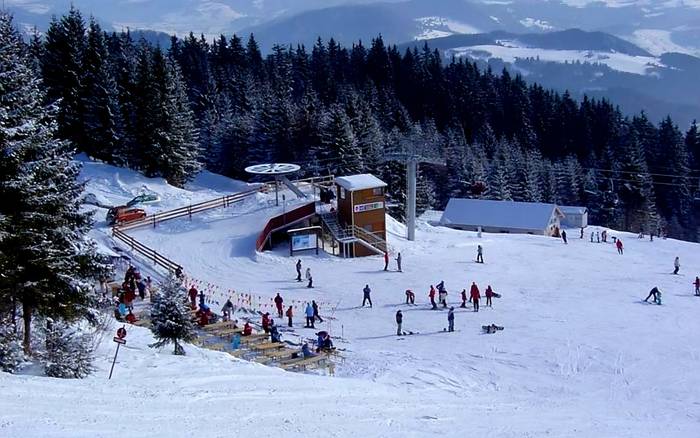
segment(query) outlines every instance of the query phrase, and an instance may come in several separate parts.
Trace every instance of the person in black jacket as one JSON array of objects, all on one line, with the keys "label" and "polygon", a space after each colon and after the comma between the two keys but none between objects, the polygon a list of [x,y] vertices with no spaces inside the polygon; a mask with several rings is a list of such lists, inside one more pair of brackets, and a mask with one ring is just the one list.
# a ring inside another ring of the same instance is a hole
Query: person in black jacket
[{"label": "person in black jacket", "polygon": [[396,314],[397,332],[397,336],[401,336],[403,334],[402,329],[402,324],[403,316],[401,310],[398,310]]}]

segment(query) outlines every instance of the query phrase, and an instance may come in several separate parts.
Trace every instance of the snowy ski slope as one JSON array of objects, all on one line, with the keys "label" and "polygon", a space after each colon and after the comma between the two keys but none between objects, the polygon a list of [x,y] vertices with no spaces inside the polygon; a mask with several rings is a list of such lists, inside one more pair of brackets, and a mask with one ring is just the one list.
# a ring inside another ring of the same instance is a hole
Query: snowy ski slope
[{"label": "snowy ski slope", "polygon": [[[294,259],[288,258],[285,248],[260,255],[247,246],[269,200],[262,196],[256,202],[160,225],[154,230],[142,229],[131,234],[186,267],[186,271],[220,285],[271,297],[279,291],[286,300],[317,300],[337,307],[334,312],[322,306],[321,316],[334,316],[316,326],[331,330],[348,359],[336,368],[336,377],[287,373],[188,345],[185,358],[147,348],[152,340],[147,329],[131,328],[112,381],[106,380],[114,349],[110,332],[99,347],[96,374],[82,381],[63,381],[28,375],[12,376],[0,373],[0,436],[84,437],[151,436],[329,436],[622,437],[700,437],[700,341],[700,298],[693,296],[691,282],[700,272],[699,245],[671,240],[638,240],[634,234],[609,232],[624,239],[625,255],[618,255],[612,243],[589,243],[590,226],[583,241],[570,229],[568,246],[557,239],[534,236],[477,234],[434,227],[422,220],[414,243],[403,240],[404,227],[390,219],[390,245],[402,252],[404,273],[384,272],[381,257],[348,260],[327,256],[301,255],[303,264],[312,268],[316,288],[309,290],[294,281]],[[145,186],[162,196],[161,204],[148,209],[176,208],[191,200],[205,200],[242,185],[206,174],[187,190],[174,189],[163,182],[99,164],[88,164],[83,174],[91,179],[87,189],[108,202],[119,202]],[[503,297],[478,313],[457,308],[455,333],[443,333],[447,312],[428,310],[427,288],[444,279],[450,303],[457,304],[459,292],[475,281],[483,292],[488,283]],[[640,302],[655,284],[664,292],[662,307]],[[404,328],[418,334],[396,338],[394,316],[399,307],[404,312]],[[364,284],[371,285],[374,308],[360,308]],[[481,324],[505,325],[505,330],[491,335],[481,334]],[[406,288],[416,292],[416,306],[403,305]],[[485,265],[474,263],[477,243],[484,246]],[[671,275],[675,255],[681,257],[681,275]],[[297,317],[295,332],[313,337],[312,329],[303,329]],[[95,235],[106,240],[106,230],[98,227]]]}]

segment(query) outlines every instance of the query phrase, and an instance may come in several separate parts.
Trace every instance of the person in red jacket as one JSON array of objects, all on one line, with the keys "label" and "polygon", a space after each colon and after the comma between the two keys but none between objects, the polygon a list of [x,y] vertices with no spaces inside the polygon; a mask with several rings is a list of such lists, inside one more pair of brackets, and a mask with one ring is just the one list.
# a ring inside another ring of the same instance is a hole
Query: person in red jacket
[{"label": "person in red jacket", "polygon": [[195,287],[194,285],[189,289],[188,293],[190,301],[190,304],[192,309],[196,309],[196,301],[198,293],[198,291]]},{"label": "person in red jacket", "polygon": [[277,310],[279,319],[283,317],[283,299],[278,292],[274,300]]},{"label": "person in red jacket", "polygon": [[388,251],[385,251],[384,254],[384,258],[385,264],[384,271],[388,271],[389,257]]},{"label": "person in red jacket", "polygon": [[617,239],[616,244],[617,250],[620,255],[623,255],[623,245],[620,239]]},{"label": "person in red jacket", "polygon": [[462,303],[460,307],[462,308],[466,308],[467,296],[467,294],[466,289],[462,289],[464,290],[461,293]]},{"label": "person in red jacket", "polygon": [[437,306],[435,300],[435,296],[436,292],[433,286],[431,285],[430,287],[429,296],[432,307],[433,310],[437,309]]},{"label": "person in red jacket", "polygon": [[480,292],[475,282],[473,282],[471,287],[470,294],[470,298],[473,304],[474,312],[478,312],[479,310],[479,306]]},{"label": "person in red jacket", "polygon": [[252,327],[248,321],[247,320],[244,326],[242,335],[245,336],[250,336],[252,333]]},{"label": "person in red jacket", "polygon": [[293,307],[291,306],[290,305],[286,312],[286,315],[288,319],[288,327],[293,327],[293,322],[292,324],[293,318]]},{"label": "person in red jacket", "polygon": [[494,296],[494,292],[491,287],[492,286],[488,285],[486,290],[485,291],[486,300],[486,304],[488,307],[492,307],[492,297]]},{"label": "person in red jacket", "polygon": [[262,327],[265,333],[268,333],[269,331],[270,320],[269,313],[266,312],[262,317]]},{"label": "person in red jacket", "polygon": [[137,320],[136,316],[133,314],[131,310],[129,310],[129,312],[126,317],[126,321],[131,324],[134,324]]}]

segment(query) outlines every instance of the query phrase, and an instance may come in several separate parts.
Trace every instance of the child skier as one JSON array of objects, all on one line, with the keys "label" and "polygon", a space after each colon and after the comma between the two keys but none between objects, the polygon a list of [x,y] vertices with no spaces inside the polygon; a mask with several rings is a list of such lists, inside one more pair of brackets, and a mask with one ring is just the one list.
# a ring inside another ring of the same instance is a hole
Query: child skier
[{"label": "child skier", "polygon": [[462,308],[466,308],[466,304],[468,297],[467,299],[467,294],[466,289],[462,289],[464,290],[461,293],[462,303],[460,307]]},{"label": "child skier", "polygon": [[454,332],[454,307],[450,307],[449,311],[448,312],[448,332]]},{"label": "child skier", "polygon": [[415,304],[415,294],[409,289],[408,288],[405,292],[406,298],[406,304]]},{"label": "child skier", "polygon": [[658,304],[660,304],[660,297],[661,293],[658,287],[654,287],[649,293],[647,297],[643,300],[647,303],[649,298],[653,297],[653,301]]},{"label": "child skier", "polygon": [[288,319],[288,327],[293,327],[293,306],[290,305],[287,310],[286,313],[286,315]]},{"label": "child skier", "polygon": [[310,268],[307,268],[306,271],[305,276],[308,282],[307,287],[308,288],[313,288],[313,280]]}]

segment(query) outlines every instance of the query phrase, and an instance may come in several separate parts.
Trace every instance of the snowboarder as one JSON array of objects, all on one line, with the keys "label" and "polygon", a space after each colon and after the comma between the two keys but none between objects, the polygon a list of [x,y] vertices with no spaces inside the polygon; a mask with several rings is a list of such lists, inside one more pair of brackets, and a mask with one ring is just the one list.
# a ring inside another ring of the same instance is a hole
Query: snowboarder
[{"label": "snowboarder", "polygon": [[286,316],[288,319],[288,327],[293,327],[293,306],[290,305],[287,310],[286,312]]},{"label": "snowboarder", "polygon": [[307,268],[306,271],[305,276],[308,282],[307,287],[308,288],[313,288],[313,280],[310,268]]},{"label": "snowboarder", "polygon": [[643,300],[647,303],[649,298],[653,297],[654,302],[657,302],[661,299],[659,298],[661,293],[658,287],[654,287],[649,293],[647,297]]},{"label": "snowboarder", "polygon": [[396,261],[397,263],[397,268],[398,272],[402,272],[402,266],[401,268],[402,258],[400,251],[397,255]]},{"label": "snowboarder", "polygon": [[447,318],[448,320],[448,332],[454,332],[454,307],[450,307]]},{"label": "snowboarder", "polygon": [[439,302],[443,305],[443,309],[447,307],[447,303],[446,301],[448,293],[447,292],[444,288],[439,291]]},{"label": "snowboarder", "polygon": [[403,316],[401,310],[398,310],[395,317],[396,318],[397,328],[397,336],[401,336],[402,334],[402,324]]},{"label": "snowboarder", "polygon": [[473,282],[471,287],[470,294],[470,298],[473,304],[474,312],[478,312],[479,310],[479,306],[480,292],[475,282]]},{"label": "snowboarder", "polygon": [[484,263],[483,258],[483,249],[481,245],[478,245],[477,250],[477,255],[476,262],[479,263]]},{"label": "snowboarder", "polygon": [[302,282],[302,263],[300,259],[299,259],[296,264],[296,268],[297,276],[296,281],[298,282]]},{"label": "snowboarder", "polygon": [[385,251],[384,254],[384,263],[385,261],[384,271],[388,271],[389,260],[389,256],[388,251]]},{"label": "snowboarder", "polygon": [[311,304],[309,303],[308,302],[305,310],[306,320],[306,328],[315,328],[314,323],[314,317],[313,308]]},{"label": "snowboarder", "polygon": [[486,300],[486,304],[488,307],[492,307],[492,297],[494,296],[494,292],[489,284],[485,292]]},{"label": "snowboarder", "polygon": [[372,308],[372,303],[370,295],[371,291],[371,290],[368,284],[364,287],[363,292],[363,298],[362,307],[364,307],[366,302],[369,302],[369,307]]},{"label": "snowboarder", "polygon": [[405,292],[406,298],[406,304],[415,304],[415,294],[409,289],[408,288]]},{"label": "snowboarder", "polygon": [[623,255],[623,245],[621,239],[617,239],[616,244],[617,249],[618,253],[618,254]]},{"label": "snowboarder", "polygon": [[196,309],[196,300],[198,293],[198,291],[194,285],[189,289],[188,293],[190,300],[190,304],[192,309]]},{"label": "snowboarder", "polygon": [[466,289],[462,289],[464,290],[461,293],[462,303],[460,307],[462,308],[466,308],[466,303],[468,299]]},{"label": "snowboarder", "polygon": [[565,230],[562,230],[561,235],[561,237],[564,243],[567,244],[568,244],[567,239],[567,234]]},{"label": "snowboarder", "polygon": [[319,307],[315,300],[312,300],[312,305],[314,316],[314,321],[317,320],[322,323],[323,323],[323,319],[320,316],[319,311]]},{"label": "snowboarder", "polygon": [[261,323],[263,330],[265,333],[269,333],[270,318],[269,313],[267,313],[267,312],[263,314]]},{"label": "snowboarder", "polygon": [[680,265],[679,257],[677,256],[674,261],[674,269],[673,274],[675,274],[677,275],[679,271]]},{"label": "snowboarder", "polygon": [[278,314],[278,317],[281,318],[283,317],[283,298],[281,297],[279,293],[277,293],[276,298],[275,296],[274,300]]},{"label": "snowboarder", "polygon": [[435,301],[435,297],[436,291],[432,284],[430,287],[429,296],[430,302],[433,310],[437,309],[437,306]]}]

